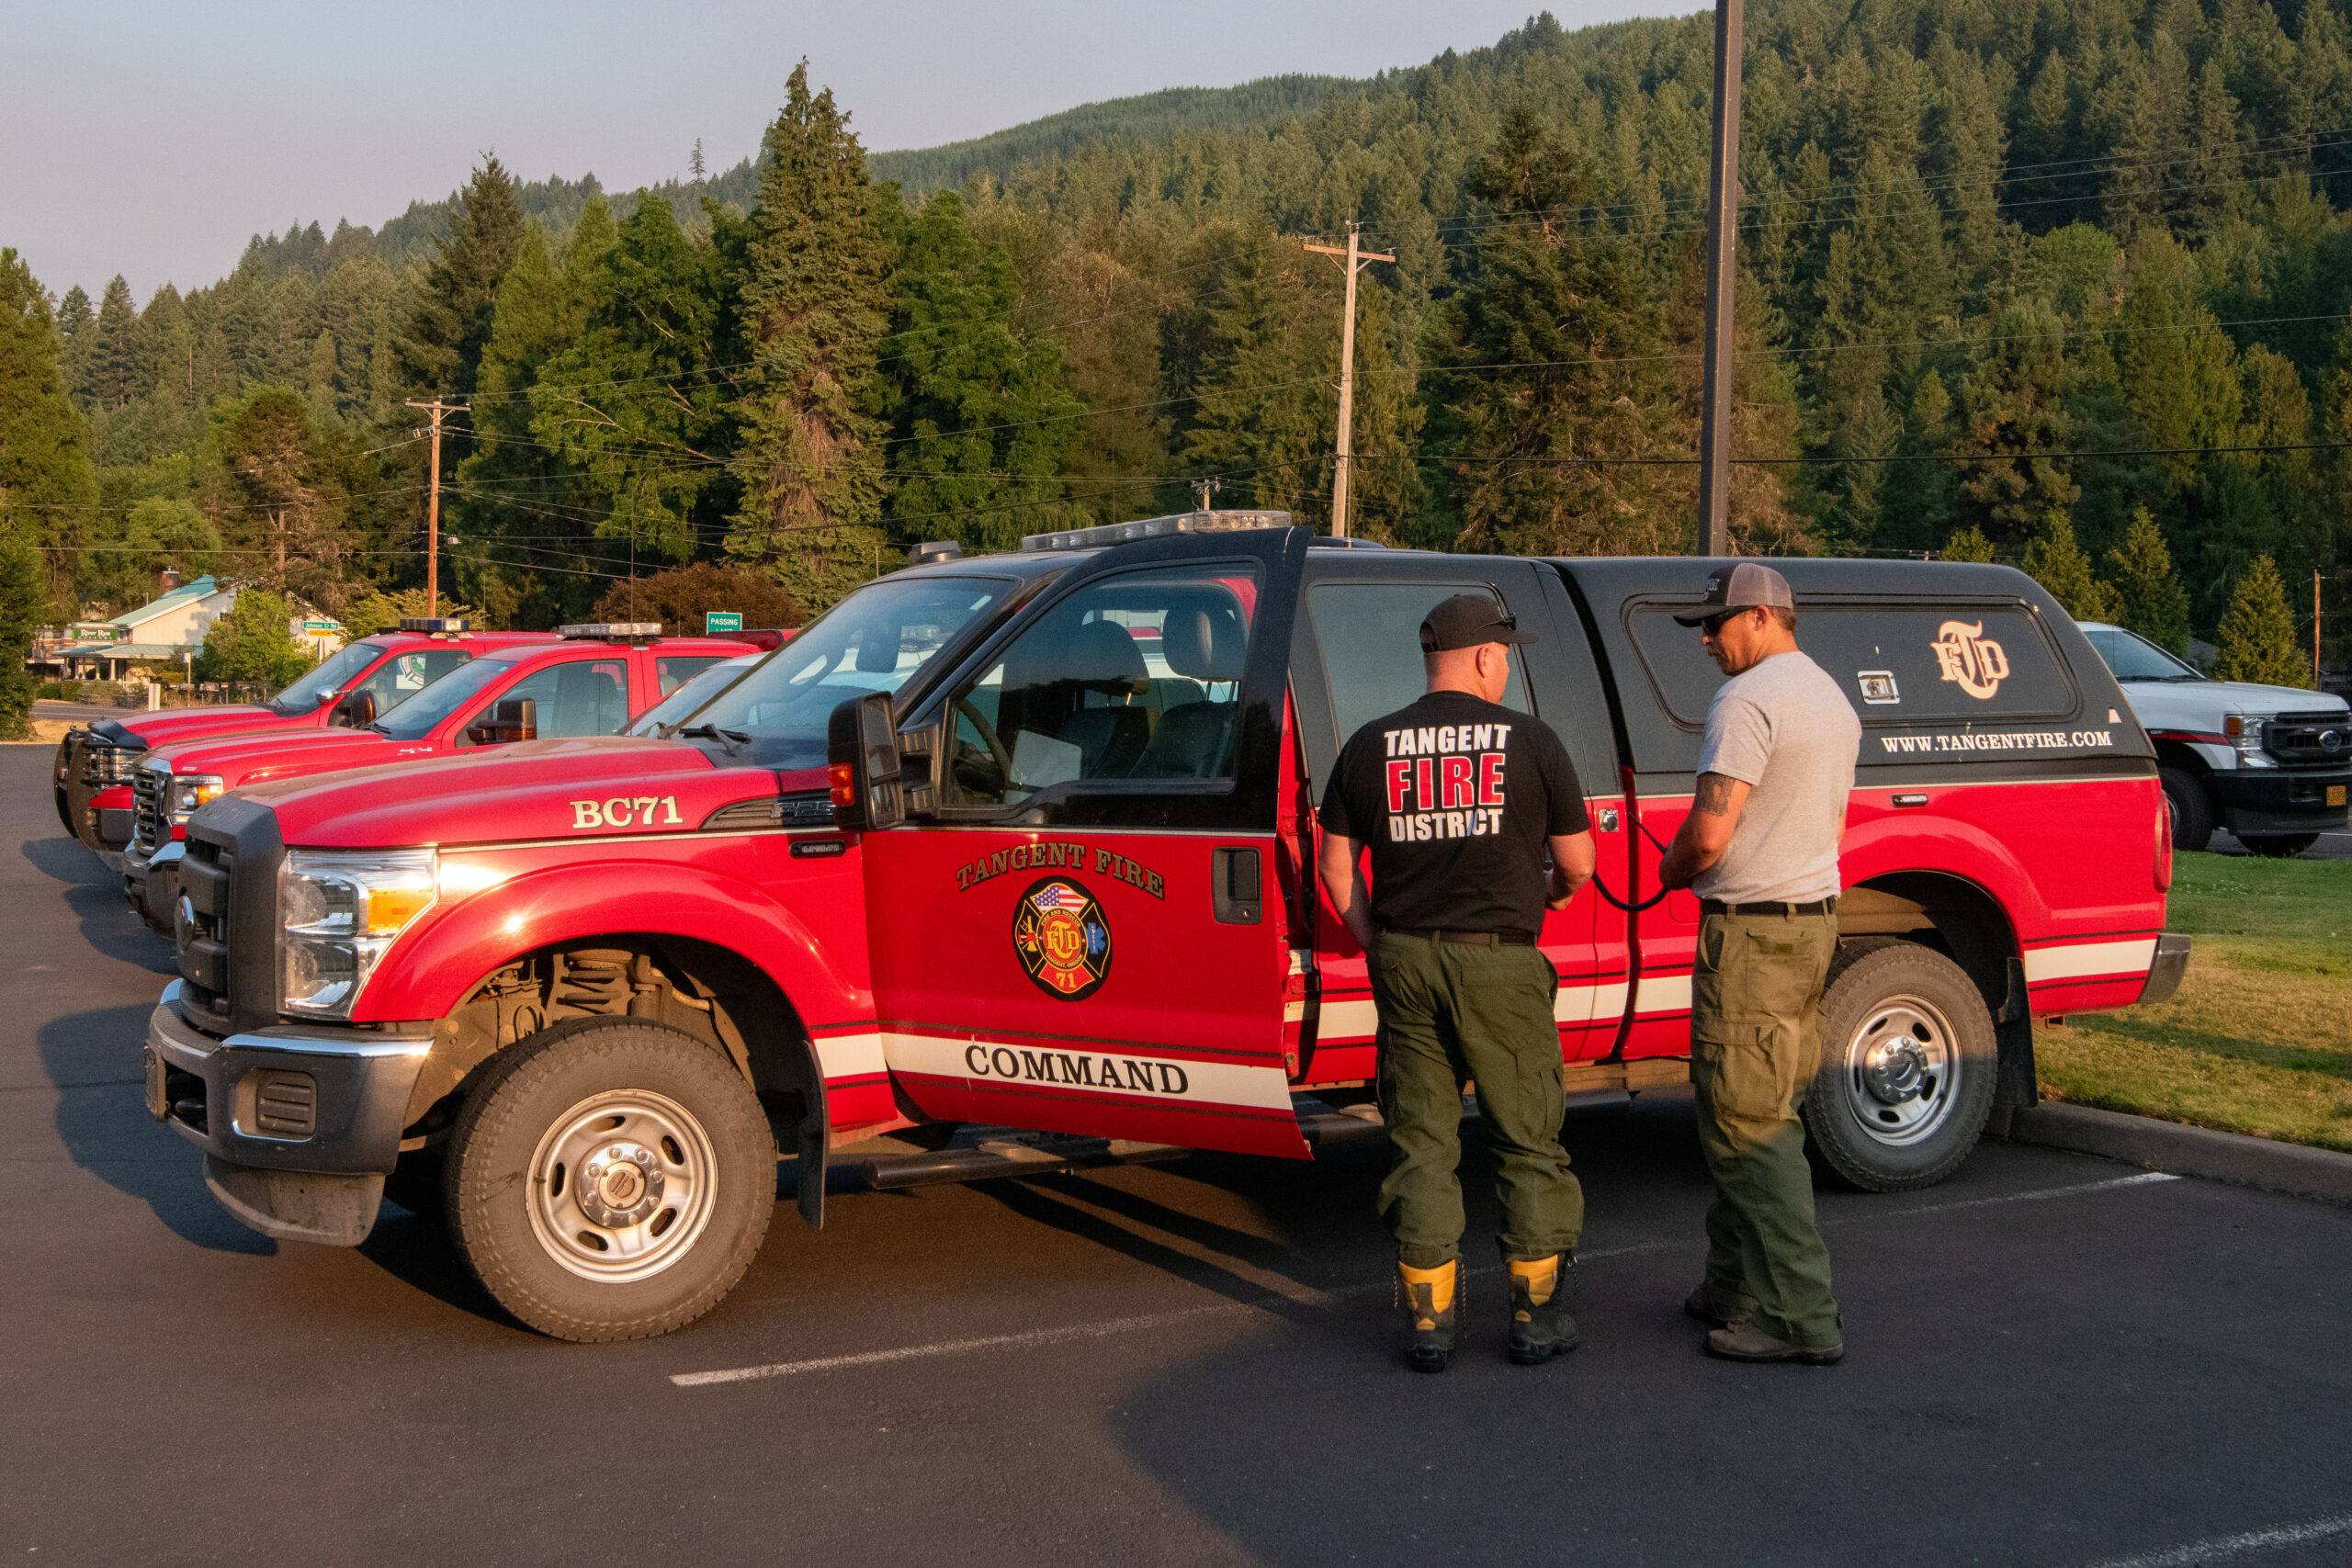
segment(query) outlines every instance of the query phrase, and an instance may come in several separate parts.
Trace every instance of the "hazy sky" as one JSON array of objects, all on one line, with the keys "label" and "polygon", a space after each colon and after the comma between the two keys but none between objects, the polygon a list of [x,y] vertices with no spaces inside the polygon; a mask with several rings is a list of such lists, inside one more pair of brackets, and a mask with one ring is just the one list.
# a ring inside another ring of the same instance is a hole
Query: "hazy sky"
[{"label": "hazy sky", "polygon": [[[15,246],[55,294],[78,282],[94,296],[119,271],[141,303],[166,278],[187,289],[232,269],[250,235],[314,220],[378,225],[415,199],[447,195],[487,149],[526,178],[593,172],[616,190],[682,174],[696,137],[716,169],[752,152],[798,57],[834,92],[870,150],[925,146],[985,133],[1087,102],[1175,85],[1223,85],[1287,71],[1359,76],[1490,43],[1537,8],[1525,0],[1208,0],[1148,5],[1085,0],[866,0],[866,4],[689,0],[625,6],[607,0],[306,0],[287,4],[134,0],[0,0],[0,34],[9,40],[9,91],[0,97],[0,245]],[[1554,9],[1565,26],[1695,8],[1686,0],[1573,0]]]}]

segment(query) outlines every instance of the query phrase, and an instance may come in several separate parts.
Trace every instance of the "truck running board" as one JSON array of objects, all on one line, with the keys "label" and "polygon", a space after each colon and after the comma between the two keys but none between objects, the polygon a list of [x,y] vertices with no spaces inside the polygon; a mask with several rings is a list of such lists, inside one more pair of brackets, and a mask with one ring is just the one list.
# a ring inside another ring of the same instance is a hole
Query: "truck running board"
[{"label": "truck running board", "polygon": [[871,1189],[888,1190],[936,1183],[964,1182],[1006,1177],[1026,1177],[1118,1164],[1144,1163],[1182,1157],[1193,1151],[1184,1146],[1091,1137],[1034,1134],[981,1140],[977,1145],[922,1153],[867,1156],[862,1163],[863,1178]]}]

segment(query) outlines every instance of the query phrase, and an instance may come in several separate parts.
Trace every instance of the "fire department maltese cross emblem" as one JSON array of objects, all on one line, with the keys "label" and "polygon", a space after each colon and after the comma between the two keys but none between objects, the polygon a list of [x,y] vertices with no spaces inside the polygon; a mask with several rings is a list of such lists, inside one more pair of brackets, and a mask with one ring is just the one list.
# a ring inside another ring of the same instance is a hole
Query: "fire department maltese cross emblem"
[{"label": "fire department maltese cross emblem", "polygon": [[1091,995],[1106,979],[1112,958],[1111,931],[1098,901],[1075,882],[1059,876],[1037,880],[1023,895],[1015,908],[1012,934],[1016,953],[1028,976],[1043,990],[1059,999],[1075,1001]]}]

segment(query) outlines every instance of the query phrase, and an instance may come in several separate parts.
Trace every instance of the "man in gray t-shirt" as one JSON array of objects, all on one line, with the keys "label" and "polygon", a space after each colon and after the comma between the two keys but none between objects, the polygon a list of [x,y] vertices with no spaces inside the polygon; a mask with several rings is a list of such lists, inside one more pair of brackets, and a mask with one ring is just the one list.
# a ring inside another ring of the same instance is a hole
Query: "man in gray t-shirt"
[{"label": "man in gray t-shirt", "polygon": [[1691,1066],[1702,1149],[1717,1190],[1705,1222],[1710,1244],[1704,1280],[1684,1303],[1690,1314],[1714,1325],[1703,1348],[1724,1359],[1830,1364],[1843,1357],[1842,1325],[1815,1217],[1799,1108],[1820,1066],[1820,1001],[1837,940],[1835,904],[1841,886],[1838,852],[1861,735],[1858,717],[1837,683],[1796,647],[1794,595],[1777,570],[1748,560],[1713,572],[1702,605],[1676,619],[1702,627],[1702,645],[1730,679],[1711,704],[1692,807],[1659,867],[1666,887],[1690,886],[1701,897],[1702,920],[1692,977]]}]

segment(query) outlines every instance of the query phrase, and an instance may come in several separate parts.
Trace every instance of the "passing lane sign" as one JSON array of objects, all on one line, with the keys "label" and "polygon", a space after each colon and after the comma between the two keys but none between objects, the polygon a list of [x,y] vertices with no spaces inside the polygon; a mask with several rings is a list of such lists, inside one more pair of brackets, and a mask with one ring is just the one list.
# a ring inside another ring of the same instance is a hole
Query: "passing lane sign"
[{"label": "passing lane sign", "polygon": [[706,611],[706,636],[740,633],[742,629],[742,615],[739,612]]}]

